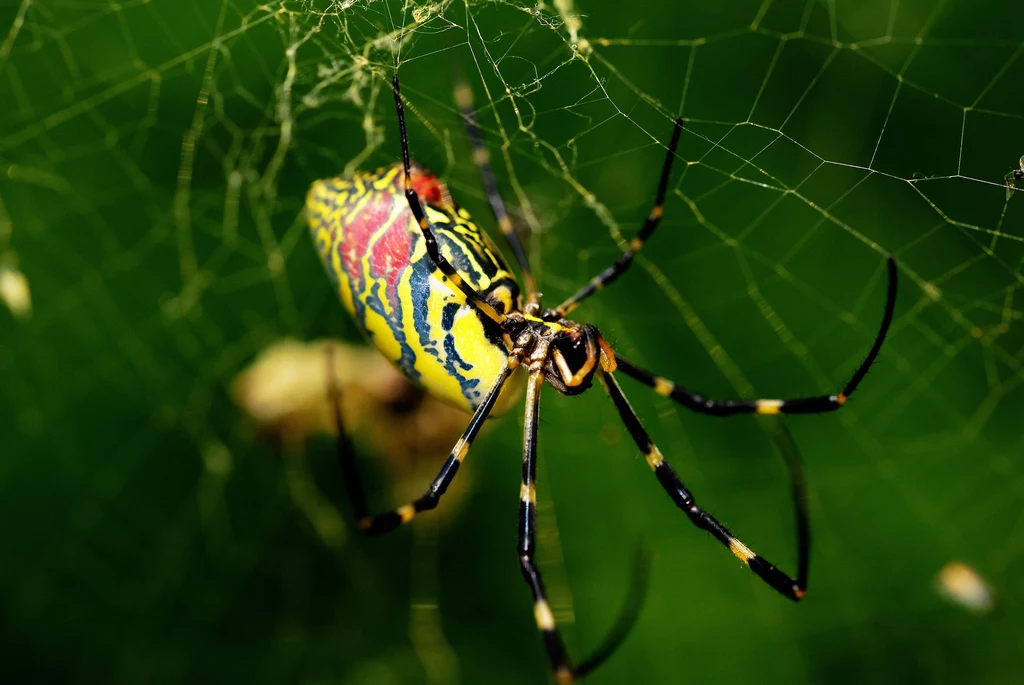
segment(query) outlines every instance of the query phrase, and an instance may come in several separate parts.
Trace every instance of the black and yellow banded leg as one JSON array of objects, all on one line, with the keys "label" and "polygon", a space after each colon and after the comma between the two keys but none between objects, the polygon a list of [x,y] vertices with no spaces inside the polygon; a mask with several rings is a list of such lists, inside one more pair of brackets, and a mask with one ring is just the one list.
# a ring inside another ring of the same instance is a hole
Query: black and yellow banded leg
[{"label": "black and yellow banded leg", "polygon": [[676,150],[682,130],[682,120],[677,118],[664,162],[654,204],[637,235],[631,241],[628,247],[614,264],[600,273],[555,309],[558,319],[565,316],[591,295],[613,282],[626,272],[633,262],[635,255],[643,246],[659,225],[662,217],[664,202]]},{"label": "black and yellow banded leg", "polygon": [[464,80],[460,80],[455,87],[455,99],[464,121],[471,146],[473,150],[472,158],[480,173],[489,205],[500,229],[511,249],[520,267],[527,295],[531,297],[537,294],[536,284],[523,247],[515,231],[504,204],[490,162],[490,155],[483,142],[479,126],[473,106],[472,90]]},{"label": "black and yellow banded leg", "polygon": [[613,374],[602,370],[600,374],[600,379],[634,441],[664,489],[695,526],[709,532],[752,570],[758,576],[779,593],[794,601],[802,600],[806,593],[808,566],[809,536],[802,473],[798,468],[793,477],[794,499],[797,510],[798,538],[798,574],[795,580],[755,553],[712,516],[697,505],[692,495],[652,441],[619,386]]},{"label": "black and yellow banded leg", "polygon": [[524,428],[524,451],[519,513],[518,553],[522,575],[529,586],[533,597],[535,621],[544,641],[552,671],[559,685],[573,682],[575,678],[563,641],[557,629],[553,613],[548,602],[541,574],[534,560],[536,548],[536,451],[540,393],[543,383],[543,371],[530,372],[527,388]]},{"label": "black and yellow banded leg", "polygon": [[854,392],[876,359],[884,342],[893,317],[897,291],[897,267],[893,258],[889,257],[887,262],[888,272],[887,300],[881,324],[873,345],[862,364],[858,367],[850,381],[840,394],[786,400],[766,399],[749,401],[729,400],[721,401],[709,399],[669,380],[655,375],[615,354],[617,369],[654,389],[659,394],[672,399],[692,411],[715,416],[727,416],[735,414],[753,413],[770,415],[779,414],[823,413],[839,409]]},{"label": "black and yellow banded leg", "polygon": [[528,382],[524,426],[524,451],[522,481],[520,492],[518,550],[522,575],[530,588],[534,604],[534,619],[543,639],[553,675],[558,685],[566,685],[574,682],[599,666],[616,651],[631,631],[639,612],[645,592],[647,576],[646,558],[641,553],[635,566],[631,592],[615,625],[599,648],[573,668],[556,624],[553,612],[548,602],[541,574],[534,560],[536,549],[536,457],[540,394],[544,379],[543,371],[531,373]]},{"label": "black and yellow banded leg", "polygon": [[[502,371],[494,381],[483,401],[476,410],[463,434],[459,439],[424,495],[410,503],[391,511],[371,516],[367,515],[365,499],[361,492],[352,500],[361,504],[363,511],[356,510],[361,530],[366,534],[371,536],[384,534],[412,520],[418,513],[435,508],[457,473],[482,425],[491,411],[506,381],[519,365],[520,361],[518,355],[512,354],[508,358]],[[352,486],[346,483],[346,487],[351,491]]]},{"label": "black and yellow banded leg", "polygon": [[427,252],[433,262],[446,278],[452,289],[462,293],[469,303],[494,322],[500,325],[506,320],[505,314],[499,312],[490,304],[469,284],[462,277],[440,252],[432,228],[417,194],[410,182],[411,174],[411,163],[403,104],[400,92],[399,78],[396,72],[393,78],[393,89],[400,130],[405,179],[405,196],[411,211],[425,239]]}]

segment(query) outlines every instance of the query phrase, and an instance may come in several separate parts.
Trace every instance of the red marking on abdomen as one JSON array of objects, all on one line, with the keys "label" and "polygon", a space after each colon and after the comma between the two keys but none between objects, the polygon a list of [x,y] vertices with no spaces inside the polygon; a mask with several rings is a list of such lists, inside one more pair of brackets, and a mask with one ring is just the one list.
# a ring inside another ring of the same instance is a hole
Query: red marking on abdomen
[{"label": "red marking on abdomen", "polygon": [[[343,235],[338,247],[341,253],[342,265],[352,282],[353,292],[366,295],[367,279],[384,279],[386,286],[385,296],[392,312],[397,312],[401,304],[397,288],[403,273],[409,268],[415,241],[422,239],[404,195],[404,177],[400,164],[396,164],[377,173],[382,176],[392,170],[396,171],[388,187],[381,190],[369,190],[373,196],[351,222],[343,227]],[[446,194],[438,177],[414,161],[410,171],[410,184],[424,205],[440,205]],[[372,238],[398,209],[396,218],[371,246]],[[370,273],[363,273],[362,259],[368,259]],[[392,327],[401,326],[402,321],[392,321]]]},{"label": "red marking on abdomen", "polygon": [[441,204],[443,195],[441,183],[437,177],[432,173],[416,165],[411,168],[410,181],[412,187],[416,192],[422,202],[433,205],[437,205]]},{"label": "red marking on abdomen", "polygon": [[[367,288],[366,279],[384,279],[387,285],[386,296],[392,311],[396,311],[400,304],[398,296],[397,285],[404,271],[409,268],[415,236],[410,230],[411,214],[403,195],[386,192],[375,192],[373,198],[345,228],[343,238],[339,246],[344,269],[353,281],[353,290],[363,294]],[[391,216],[396,203],[401,203],[402,208],[395,219],[371,246],[369,242]],[[364,275],[361,261],[368,257],[369,273]]]}]

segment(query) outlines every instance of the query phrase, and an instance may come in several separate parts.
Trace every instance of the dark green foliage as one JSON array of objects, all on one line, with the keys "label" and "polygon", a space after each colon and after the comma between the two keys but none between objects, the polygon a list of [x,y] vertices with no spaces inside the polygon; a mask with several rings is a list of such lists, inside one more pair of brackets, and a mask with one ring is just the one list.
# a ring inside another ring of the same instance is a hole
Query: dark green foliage
[{"label": "dark green foliage", "polygon": [[[409,606],[436,602],[464,684],[543,683],[547,668],[514,552],[522,436],[518,412],[497,421],[478,440],[464,470],[475,486],[461,510],[437,529],[436,565],[423,550],[427,516],[392,537],[328,547],[307,518],[288,473],[305,472],[351,523],[329,440],[311,441],[304,463],[289,462],[251,436],[229,396],[230,381],[263,347],[280,337],[356,337],[318,264],[300,213],[308,183],[352,164],[371,169],[400,156],[390,91],[396,27],[408,26],[400,66],[414,156],[444,176],[457,200],[486,226],[492,225],[451,95],[453,60],[467,71],[499,179],[548,303],[554,305],[615,258],[647,214],[675,115],[686,121],[663,223],[630,273],[572,314],[593,322],[624,355],[712,397],[802,396],[840,390],[869,347],[884,303],[884,256],[900,261],[901,291],[889,342],[853,400],[836,414],[784,418],[807,461],[814,541],[808,600],[797,606],[776,595],[672,507],[598,389],[576,399],[544,393],[540,431],[540,561],[571,651],[578,658],[602,638],[627,590],[631,553],[641,541],[655,552],[649,598],[634,635],[587,683],[1015,683],[1024,653],[1021,308],[1024,196],[1007,194],[1002,180],[1024,152],[1024,97],[1019,56],[1024,6],[1007,2],[715,3],[584,1],[577,59],[557,9],[518,0],[444,5],[382,1],[35,3],[8,1],[0,11],[0,266],[15,255],[32,288],[34,315],[19,321],[0,308],[0,660],[11,683],[334,683],[375,685],[431,683],[409,639]],[[692,416],[625,378],[623,387],[663,451],[701,503],[754,549],[789,571],[795,564],[792,512],[769,421]],[[973,565],[1000,593],[1000,611],[980,618],[941,600],[932,589],[936,571],[954,558]],[[377,507],[396,505],[377,472]]]}]

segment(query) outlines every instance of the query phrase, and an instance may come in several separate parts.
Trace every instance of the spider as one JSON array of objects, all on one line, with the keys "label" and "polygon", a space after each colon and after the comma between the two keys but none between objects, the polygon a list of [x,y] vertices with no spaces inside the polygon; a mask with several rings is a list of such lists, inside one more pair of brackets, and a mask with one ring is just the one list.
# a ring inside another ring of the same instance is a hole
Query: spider
[{"label": "spider", "polygon": [[1019,181],[1024,180],[1024,156],[1022,156],[1019,161],[1019,166],[1007,173],[1004,177],[1007,186],[1006,195],[1007,202],[1008,201],[1016,188],[1014,181]]},{"label": "spider", "polygon": [[523,249],[503,204],[473,110],[468,85],[457,86],[456,97],[493,215],[518,264],[525,287],[525,298],[516,278],[492,242],[466,211],[456,206],[437,177],[411,158],[398,74],[392,82],[401,143],[402,161],[378,170],[314,182],[306,204],[313,241],[342,302],[372,343],[413,381],[437,397],[473,413],[469,423],[424,495],[409,504],[371,516],[350,445],[339,437],[338,456],[348,495],[366,535],[382,535],[435,508],[455,477],[485,419],[504,410],[517,398],[519,387],[511,380],[519,367],[526,367],[526,389],[522,476],[518,522],[518,555],[521,572],[531,592],[536,625],[542,636],[553,676],[560,685],[570,683],[596,668],[623,642],[636,611],[628,610],[595,654],[575,665],[569,658],[556,624],[534,556],[536,548],[536,469],[539,403],[544,383],[567,396],[581,394],[598,380],[662,488],[693,525],[710,533],[773,589],[794,602],[805,598],[810,538],[801,476],[790,463],[798,530],[798,573],[794,579],[754,552],[702,508],[647,433],[616,379],[621,372],[693,411],[714,416],[741,414],[819,413],[837,410],[846,403],[878,356],[894,314],[898,267],[889,256],[887,298],[879,331],[865,359],[840,394],[785,400],[712,400],[642,368],[619,355],[595,326],[566,317],[589,297],[623,276],[659,224],[683,123],[676,119],[650,213],[622,255],[557,307],[544,309]]}]

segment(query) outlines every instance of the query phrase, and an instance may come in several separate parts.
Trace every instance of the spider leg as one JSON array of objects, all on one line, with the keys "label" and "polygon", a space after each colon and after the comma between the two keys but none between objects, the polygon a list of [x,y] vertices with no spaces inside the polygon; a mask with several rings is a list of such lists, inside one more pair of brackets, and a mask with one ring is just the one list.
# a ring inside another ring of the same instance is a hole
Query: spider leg
[{"label": "spider leg", "polygon": [[773,437],[776,446],[783,458],[789,478],[797,533],[798,559],[798,578],[802,578],[805,590],[808,580],[810,548],[810,533],[809,508],[806,489],[806,479],[801,456],[791,433],[784,424],[777,427]]},{"label": "spider leg", "polygon": [[327,394],[332,413],[332,419],[336,428],[335,451],[347,497],[352,505],[357,517],[363,517],[368,510],[365,493],[355,456],[355,451],[350,437],[344,427],[340,407],[340,390],[338,386],[333,357],[333,345],[326,345]]},{"label": "spider leg", "polygon": [[505,322],[506,316],[498,311],[490,304],[469,284],[462,277],[440,252],[431,224],[425,213],[419,198],[411,183],[411,163],[404,111],[404,106],[400,92],[399,78],[396,72],[393,78],[393,89],[400,130],[405,180],[405,196],[411,211],[424,237],[428,254],[435,265],[447,279],[452,290],[463,294],[468,302],[485,316],[500,325]]},{"label": "spider leg", "polygon": [[491,411],[505,383],[520,363],[519,353],[513,352],[508,356],[506,364],[492,384],[486,396],[473,415],[468,425],[424,495],[410,503],[393,510],[374,515],[369,515],[364,488],[358,474],[351,442],[343,432],[337,400],[337,393],[332,379],[330,389],[334,403],[334,418],[339,429],[336,446],[337,456],[345,483],[345,487],[358,519],[361,530],[367,535],[374,536],[389,532],[413,519],[418,513],[435,508],[457,473],[482,425]]},{"label": "spider leg", "polygon": [[[695,526],[709,532],[752,570],[759,577],[779,593],[796,602],[805,598],[809,563],[809,530],[802,472],[795,457],[791,457],[793,497],[796,508],[798,540],[798,574],[795,580],[755,553],[712,516],[697,505],[693,496],[650,438],[611,372],[601,370],[599,377],[627,429],[660,483],[676,505],[683,511]],[[796,470],[792,472],[792,464],[797,464]]]},{"label": "spider leg", "polygon": [[729,400],[721,401],[709,399],[669,380],[655,375],[615,354],[617,369],[654,389],[657,393],[670,398],[692,411],[715,416],[727,416],[746,413],[769,414],[785,413],[790,414],[830,412],[839,409],[856,389],[876,359],[884,342],[894,314],[897,289],[897,267],[893,257],[888,257],[888,285],[886,305],[879,331],[867,356],[855,372],[852,378],[840,394],[784,400],[764,399],[751,401]]},{"label": "spider leg", "polygon": [[537,294],[536,283],[523,247],[516,233],[504,205],[490,161],[490,155],[483,142],[473,105],[472,91],[466,81],[460,78],[455,88],[455,98],[465,124],[468,139],[473,149],[472,159],[478,168],[492,212],[502,233],[505,237],[520,267],[527,295],[530,299]]},{"label": "spider leg", "polygon": [[647,570],[646,557],[639,553],[634,570],[633,589],[615,625],[601,646],[577,667],[572,666],[549,604],[540,571],[534,560],[536,548],[536,454],[540,394],[544,379],[543,371],[534,371],[529,375],[524,424],[524,451],[522,481],[520,493],[518,551],[522,575],[530,588],[534,603],[534,617],[544,642],[552,671],[558,685],[566,685],[585,675],[600,665],[617,650],[629,633],[638,615],[646,587]]},{"label": "spider leg", "polygon": [[528,382],[525,414],[523,472],[520,492],[518,550],[521,572],[531,591],[534,603],[534,615],[537,626],[542,635],[552,670],[558,684],[571,683],[574,677],[564,643],[557,629],[555,619],[547,599],[542,577],[534,559],[536,543],[536,447],[540,392],[543,381],[543,372],[531,372]]},{"label": "spider leg", "polygon": [[660,224],[666,192],[677,147],[682,130],[682,119],[677,117],[664,162],[656,194],[654,206],[637,234],[630,242],[627,248],[615,263],[593,278],[554,310],[559,318],[564,317],[590,296],[616,280],[629,269],[637,253]]}]

